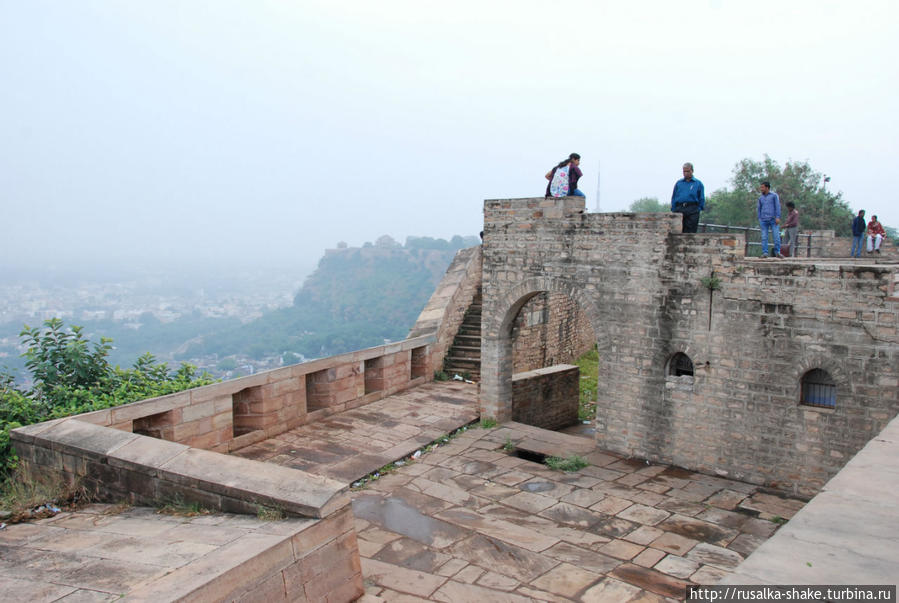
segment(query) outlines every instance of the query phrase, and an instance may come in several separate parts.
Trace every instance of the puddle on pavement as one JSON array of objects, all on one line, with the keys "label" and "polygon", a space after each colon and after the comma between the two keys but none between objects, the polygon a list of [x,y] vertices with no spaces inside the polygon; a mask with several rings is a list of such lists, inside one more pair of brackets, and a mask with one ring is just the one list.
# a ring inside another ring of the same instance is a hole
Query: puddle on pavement
[{"label": "puddle on pavement", "polygon": [[555,485],[549,482],[528,482],[530,483],[521,484],[519,487],[521,490],[529,492],[545,492],[554,489]]},{"label": "puddle on pavement", "polygon": [[446,522],[432,518],[424,514],[401,498],[393,496],[388,497],[376,496],[361,496],[353,500],[352,507],[355,516],[372,522],[389,531],[401,534],[419,542],[441,548],[447,544],[461,539],[467,535],[465,531]]}]

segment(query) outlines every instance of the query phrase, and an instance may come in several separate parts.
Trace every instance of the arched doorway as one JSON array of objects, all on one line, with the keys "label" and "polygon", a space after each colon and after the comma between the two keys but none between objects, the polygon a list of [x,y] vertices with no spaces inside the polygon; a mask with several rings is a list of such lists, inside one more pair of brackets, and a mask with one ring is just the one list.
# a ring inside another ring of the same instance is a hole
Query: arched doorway
[{"label": "arched doorway", "polygon": [[[600,339],[597,335],[597,312],[595,306],[580,290],[561,279],[544,277],[528,279],[502,295],[492,296],[489,290],[485,291],[483,324],[481,390],[480,405],[481,416],[502,422],[515,419],[515,387],[512,376],[518,373],[574,361],[583,348],[589,348]],[[605,347],[604,342],[599,341],[600,351]]]}]

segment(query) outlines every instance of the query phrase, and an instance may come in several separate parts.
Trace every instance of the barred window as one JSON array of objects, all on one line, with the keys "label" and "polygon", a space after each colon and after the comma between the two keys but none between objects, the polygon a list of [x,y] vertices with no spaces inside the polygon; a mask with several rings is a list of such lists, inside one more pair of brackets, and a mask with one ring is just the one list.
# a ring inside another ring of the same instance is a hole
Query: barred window
[{"label": "barred window", "polygon": [[825,371],[821,369],[814,369],[807,372],[803,377],[801,383],[801,404],[811,406],[826,408],[835,408],[836,400],[836,386],[831,376]]},{"label": "barred window", "polygon": [[673,356],[669,362],[668,375],[671,376],[694,376],[694,366],[692,361],[685,353],[678,353]]}]

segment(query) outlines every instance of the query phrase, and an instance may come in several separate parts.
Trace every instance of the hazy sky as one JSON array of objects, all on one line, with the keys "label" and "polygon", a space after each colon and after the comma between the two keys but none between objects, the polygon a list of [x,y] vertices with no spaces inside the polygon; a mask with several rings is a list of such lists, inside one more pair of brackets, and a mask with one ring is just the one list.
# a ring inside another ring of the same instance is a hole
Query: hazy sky
[{"label": "hazy sky", "polygon": [[546,2],[335,1],[0,0],[0,252],[4,262],[24,263],[30,258],[98,262],[98,257],[177,264],[179,256],[209,259],[314,257],[341,240],[356,246],[386,233],[401,241],[408,235],[447,237],[481,231],[483,198],[542,196],[545,171],[572,151],[581,153],[589,209],[596,209],[597,168],[601,164],[601,211],[622,210],[644,195],[666,201],[685,161],[692,161],[709,192],[726,185],[735,163],[743,158],[809,161],[855,209],[865,208],[889,226],[899,227],[896,172],[899,150],[899,4],[895,0]]}]

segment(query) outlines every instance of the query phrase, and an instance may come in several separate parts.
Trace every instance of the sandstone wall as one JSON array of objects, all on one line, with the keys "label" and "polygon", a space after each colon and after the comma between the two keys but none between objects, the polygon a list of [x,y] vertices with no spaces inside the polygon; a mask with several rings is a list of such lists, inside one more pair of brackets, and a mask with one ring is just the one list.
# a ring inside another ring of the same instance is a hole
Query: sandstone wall
[{"label": "sandstone wall", "polygon": [[554,365],[575,362],[577,358],[591,349],[595,342],[595,334],[586,314],[580,311],[575,300],[563,294],[542,292],[536,295],[523,306],[513,324],[513,370],[517,373]]},{"label": "sandstone wall", "polygon": [[[79,420],[216,452],[231,452],[307,423],[316,421],[335,413],[365,405],[392,394],[426,382],[432,378],[434,364],[433,335],[426,335],[403,341],[289,366],[207,386],[80,415]],[[435,361],[442,363],[442,355]]]},{"label": "sandstone wall", "polygon": [[[813,493],[899,411],[899,339],[897,332],[896,265],[804,261],[795,263],[744,259],[742,235],[720,234],[680,235],[680,216],[668,214],[585,214],[579,200],[518,199],[485,201],[484,270],[484,342],[482,348],[481,414],[505,420],[512,417],[513,325],[518,312],[537,292],[548,291],[572,298],[593,326],[600,353],[597,444],[612,451],[804,493]],[[836,382],[837,402],[835,410],[800,405],[800,380],[812,368],[825,369]],[[667,376],[668,362],[677,351],[689,355],[696,369],[693,378]],[[701,282],[714,274],[721,288],[711,291]]]},{"label": "sandstone wall", "polygon": [[518,422],[552,430],[562,429],[578,422],[579,382],[579,370],[577,366],[563,364],[520,373],[513,376],[513,406],[512,419]]},{"label": "sandstone wall", "polygon": [[443,360],[457,333],[467,310],[481,285],[482,276],[481,265],[482,261],[481,246],[459,250],[454,259],[409,333],[409,338],[431,335],[435,337],[435,341],[431,347],[432,370],[443,366]]}]

